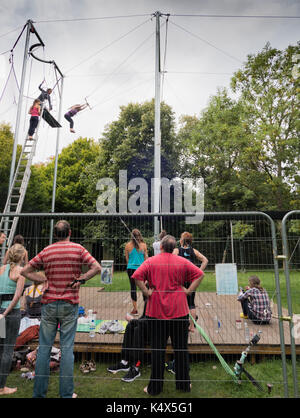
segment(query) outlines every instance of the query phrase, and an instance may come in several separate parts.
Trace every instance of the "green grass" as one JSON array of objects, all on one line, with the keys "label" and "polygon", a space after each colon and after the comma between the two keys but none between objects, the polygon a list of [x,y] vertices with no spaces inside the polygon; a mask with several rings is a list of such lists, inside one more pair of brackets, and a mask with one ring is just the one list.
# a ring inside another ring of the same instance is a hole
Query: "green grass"
[{"label": "green grass", "polygon": [[[284,392],[281,360],[274,359],[250,365],[248,362],[245,367],[260,383],[263,388],[262,393],[244,377],[241,384],[236,384],[217,361],[192,362],[190,373],[192,384],[192,389],[190,393],[183,393],[175,390],[175,376],[166,371],[163,392],[158,396],[150,398],[156,399],[167,398],[179,399],[202,398],[261,398],[284,397]],[[148,384],[150,373],[150,365],[143,366],[141,376],[132,383],[121,382],[122,372],[114,375],[106,371],[108,364],[97,362],[97,371],[84,375],[79,370],[80,363],[75,363],[74,374],[75,391],[80,398],[137,398],[146,399],[150,397],[143,392],[144,387]],[[7,387],[18,387],[18,391],[8,397],[12,398],[31,398],[33,393],[33,382],[21,378],[21,372],[15,371],[8,376]],[[57,398],[59,393],[59,372],[53,372],[50,377],[47,398]],[[292,386],[291,365],[288,360],[289,396],[293,398],[294,394]],[[267,390],[267,382],[274,386],[270,395]],[[298,368],[298,374],[300,370],[300,362]],[[229,365],[233,368],[234,362]]]},{"label": "green grass", "polygon": [[[270,298],[274,298],[274,302],[276,303],[276,294],[275,275],[273,271],[251,271],[244,273],[238,272],[238,286],[244,286],[248,285],[248,278],[252,275],[256,275],[260,278],[262,286],[267,290]],[[113,278],[113,283],[110,285],[101,285],[99,275],[87,282],[86,286],[103,286],[107,292],[124,291],[129,291],[129,280],[126,271],[122,272],[115,272]],[[296,313],[300,313],[300,273],[297,271],[291,271],[290,276],[291,289],[293,312]],[[201,284],[197,290],[201,292],[216,292],[216,278],[214,272],[205,272],[205,276]],[[286,285],[284,272],[280,270],[279,278],[282,302],[282,306],[286,309],[288,305],[287,300]]]}]

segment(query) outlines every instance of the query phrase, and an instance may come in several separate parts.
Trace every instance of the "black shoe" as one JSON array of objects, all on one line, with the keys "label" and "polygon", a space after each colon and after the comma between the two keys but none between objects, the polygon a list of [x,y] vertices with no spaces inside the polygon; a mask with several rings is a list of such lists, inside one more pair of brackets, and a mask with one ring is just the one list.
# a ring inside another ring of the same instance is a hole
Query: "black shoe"
[{"label": "black shoe", "polygon": [[140,372],[133,366],[131,366],[128,372],[121,380],[127,382],[131,382],[133,381],[140,376],[141,376]]},{"label": "black shoe", "polygon": [[116,365],[111,366],[107,368],[107,372],[108,371],[115,374],[116,373],[120,371],[124,371],[127,372],[131,369],[130,368],[129,364],[125,365],[121,362]]}]

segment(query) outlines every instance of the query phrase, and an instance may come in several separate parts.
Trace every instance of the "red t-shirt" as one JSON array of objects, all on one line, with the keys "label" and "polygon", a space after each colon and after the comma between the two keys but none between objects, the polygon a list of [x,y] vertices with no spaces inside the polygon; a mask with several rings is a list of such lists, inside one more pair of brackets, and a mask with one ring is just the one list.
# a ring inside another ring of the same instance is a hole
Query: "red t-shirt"
[{"label": "red t-shirt", "polygon": [[187,298],[182,288],[185,282],[191,282],[203,276],[203,271],[189,261],[179,256],[168,253],[162,253],[152,257],[148,258],[135,272],[131,277],[138,280],[148,281],[149,287],[154,290],[147,303],[146,312],[147,316],[160,319],[169,319],[181,317],[187,315],[189,311],[187,302]]},{"label": "red t-shirt", "polygon": [[58,242],[50,245],[45,248],[28,263],[35,269],[39,270],[43,269],[48,281],[48,289],[44,292],[41,303],[48,303],[52,301],[63,300],[67,301],[73,304],[79,303],[79,289],[73,289],[69,286],[71,282],[79,277],[82,272],[82,266],[84,265],[91,266],[96,261],[88,251],[81,245],[68,241],[58,241]]}]

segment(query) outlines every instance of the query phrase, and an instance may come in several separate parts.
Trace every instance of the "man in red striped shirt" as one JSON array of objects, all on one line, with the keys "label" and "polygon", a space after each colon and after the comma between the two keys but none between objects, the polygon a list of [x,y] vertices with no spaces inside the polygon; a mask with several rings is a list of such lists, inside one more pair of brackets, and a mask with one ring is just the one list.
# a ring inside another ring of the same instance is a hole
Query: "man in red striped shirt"
[{"label": "man in red striped shirt", "polygon": [[[74,388],[73,375],[74,361],[73,348],[77,325],[79,297],[79,290],[80,286],[100,272],[101,268],[99,264],[85,248],[79,244],[70,241],[71,233],[70,225],[67,221],[61,220],[54,226],[54,234],[58,241],[46,247],[23,268],[22,275],[31,280],[40,283],[45,280],[45,289],[42,300],[42,314],[39,335],[39,346],[35,370],[34,390],[33,397],[45,397],[48,389],[50,354],[59,326],[61,354],[60,369],[60,397],[65,398],[73,398]],[[43,278],[36,270],[44,270],[46,278]],[[81,269],[85,264],[89,270],[83,274]]]}]

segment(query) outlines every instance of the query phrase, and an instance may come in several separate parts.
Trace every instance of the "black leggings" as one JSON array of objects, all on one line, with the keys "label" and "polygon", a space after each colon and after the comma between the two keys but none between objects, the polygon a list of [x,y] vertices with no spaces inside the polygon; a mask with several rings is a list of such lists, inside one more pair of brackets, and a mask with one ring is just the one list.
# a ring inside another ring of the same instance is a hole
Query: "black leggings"
[{"label": "black leggings", "polygon": [[74,122],[71,116],[70,116],[67,112],[64,116],[66,120],[70,123],[70,129],[73,129],[74,125]]},{"label": "black leggings", "polygon": [[30,124],[29,128],[28,133],[29,136],[33,136],[34,133],[37,127],[39,121],[39,117],[37,116],[31,116],[30,120]]},{"label": "black leggings", "polygon": [[[188,306],[190,310],[193,309],[195,309],[195,291],[193,292],[189,295],[187,295],[187,300]],[[189,282],[185,282],[184,285],[184,287],[188,289],[191,283]]]},{"label": "black leggings", "polygon": [[131,294],[131,299],[136,302],[137,300],[136,284],[134,279],[131,278],[131,277],[136,270],[132,269],[127,269],[127,273],[129,278],[131,290],[130,292]]},{"label": "black leggings", "polygon": [[122,347],[122,359],[129,361],[131,364],[136,365],[139,361],[143,362],[144,348],[149,342],[149,337],[147,328],[148,326],[147,318],[143,317],[137,319],[132,319],[128,324],[125,331]]}]

